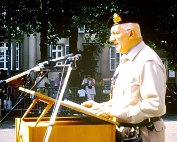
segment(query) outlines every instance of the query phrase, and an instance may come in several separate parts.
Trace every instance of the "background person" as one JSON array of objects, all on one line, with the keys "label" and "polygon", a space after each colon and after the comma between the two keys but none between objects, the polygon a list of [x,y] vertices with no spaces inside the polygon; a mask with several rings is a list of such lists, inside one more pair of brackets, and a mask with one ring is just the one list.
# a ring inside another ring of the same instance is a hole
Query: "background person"
[{"label": "background person", "polygon": [[[165,142],[165,127],[161,116],[165,114],[166,110],[165,102],[166,84],[166,70],[160,58],[149,46],[145,44],[142,38],[140,28],[138,23],[133,23],[116,23],[112,26],[111,31],[110,41],[114,43],[116,48],[116,51],[123,54],[121,62],[117,68],[114,75],[114,80],[112,86],[112,98],[109,102],[105,103],[99,104],[93,101],[84,102],[83,105],[92,108],[97,109],[97,114],[106,117],[106,118],[115,117],[118,122],[123,125],[122,132],[127,128],[127,126],[131,127],[132,126],[139,127],[141,137],[143,142]],[[114,20],[119,19],[118,21],[122,20],[115,13]],[[121,141],[125,137],[119,137]]]},{"label": "background person", "polygon": [[[64,83],[65,77],[66,77],[66,73],[59,73],[57,78],[55,78],[54,82],[55,90],[56,88],[55,95],[56,95],[58,91],[60,85],[60,90],[61,90]],[[70,85],[69,80],[67,83],[63,97],[64,100],[69,100],[70,88],[69,90]]]},{"label": "background person", "polygon": [[[4,84],[0,84],[0,102],[1,106],[0,104],[1,108],[0,109],[4,109],[4,100],[6,99],[5,95],[7,92],[7,84],[6,83]],[[0,71],[0,81],[2,81],[2,82],[7,79],[7,75],[6,70],[5,72],[2,68]]]},{"label": "background person", "polygon": [[44,72],[42,71],[38,74],[38,78],[37,76],[35,83],[39,83],[37,85],[37,91],[43,94],[44,95],[48,95],[48,88],[46,87],[49,87],[50,83],[49,79],[45,76],[41,81],[41,79],[44,74]]},{"label": "background person", "polygon": [[86,78],[83,79],[82,84],[85,88],[86,93],[87,97],[87,100],[94,100],[94,96],[96,95],[95,86],[95,79],[90,76],[92,75],[87,75]]},{"label": "background person", "polygon": [[[41,79],[44,74],[44,72],[42,71],[38,74],[38,78],[37,76],[35,83],[39,83],[37,85],[37,92],[39,92],[44,95],[48,96],[48,88],[50,84],[50,82],[48,78],[46,76],[42,79]],[[39,102],[39,113],[43,112],[42,111],[43,106],[44,108],[44,103],[43,102]]]},{"label": "background person", "polygon": [[61,81],[62,73],[58,73],[58,75],[55,79],[54,82],[54,86],[58,88],[58,86],[59,86]]}]

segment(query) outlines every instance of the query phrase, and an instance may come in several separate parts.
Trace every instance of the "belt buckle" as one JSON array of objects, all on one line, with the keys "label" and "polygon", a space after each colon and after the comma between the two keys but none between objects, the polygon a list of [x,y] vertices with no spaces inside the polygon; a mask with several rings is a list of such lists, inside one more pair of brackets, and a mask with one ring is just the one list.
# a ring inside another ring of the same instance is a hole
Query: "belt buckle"
[{"label": "belt buckle", "polygon": [[155,128],[153,123],[151,123],[151,124],[146,126],[148,130],[153,131],[154,129]]},{"label": "belt buckle", "polygon": [[146,126],[148,130],[153,131],[154,129],[155,128],[153,123],[149,117],[148,124],[147,126]]}]

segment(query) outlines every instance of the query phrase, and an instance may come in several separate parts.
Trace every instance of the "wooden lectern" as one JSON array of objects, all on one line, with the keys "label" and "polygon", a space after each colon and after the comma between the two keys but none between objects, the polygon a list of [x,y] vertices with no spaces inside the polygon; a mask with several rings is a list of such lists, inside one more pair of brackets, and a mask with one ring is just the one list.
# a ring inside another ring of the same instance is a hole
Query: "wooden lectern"
[{"label": "wooden lectern", "polygon": [[[115,129],[116,131],[115,125],[109,123],[99,119],[92,117],[88,117],[84,116],[86,117],[57,117],[50,136],[49,141],[50,142],[115,142]],[[16,142],[42,142],[44,136],[49,123],[50,118],[49,118],[44,117],[42,121],[39,122],[37,126],[35,126],[35,125],[37,118],[26,118],[22,120],[20,118],[16,118]]]},{"label": "wooden lectern", "polygon": [[[109,120],[103,117],[99,116],[98,116],[92,111],[90,109],[70,101],[63,101],[60,103],[64,106],[80,112],[84,114],[85,115],[74,117],[76,116],[70,117],[57,117],[54,124],[51,135],[48,142],[115,142],[115,138],[116,124],[119,124],[113,119],[115,118],[109,119]],[[44,95],[32,92],[36,97],[37,100],[42,100],[46,102],[49,106],[45,111],[45,109],[39,118],[31,117],[26,117],[29,112],[34,106],[36,103],[34,99],[34,101],[26,112],[22,118],[16,118],[15,122],[16,130],[16,142],[42,142],[43,139],[47,128],[48,127],[50,118],[48,117],[44,117],[50,106],[54,104],[55,100],[45,96]],[[26,92],[31,93],[30,91],[26,89],[20,88],[21,91],[25,91]]]},{"label": "wooden lectern", "polygon": [[20,92],[21,91],[25,91],[23,92],[29,93],[35,96],[36,97],[31,104],[24,114],[21,119],[23,120],[30,112],[35,106],[39,101],[41,101],[47,104],[45,108],[42,112],[38,119],[36,121],[35,126],[40,122],[47,112],[48,112],[55,102],[55,99],[49,97],[42,94],[41,93],[26,89],[22,87],[19,87]]}]

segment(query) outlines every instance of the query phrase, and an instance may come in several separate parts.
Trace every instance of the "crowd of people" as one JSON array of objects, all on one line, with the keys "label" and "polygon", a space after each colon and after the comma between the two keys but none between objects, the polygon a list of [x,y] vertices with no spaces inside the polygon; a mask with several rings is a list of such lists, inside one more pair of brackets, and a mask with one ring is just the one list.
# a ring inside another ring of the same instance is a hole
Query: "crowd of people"
[{"label": "crowd of people", "polygon": [[[44,95],[49,96],[53,98],[56,98],[58,91],[58,89],[61,89],[62,85],[63,85],[66,74],[66,73],[57,72],[57,76],[53,76],[52,78],[48,78],[48,74],[45,74],[46,72],[42,70],[38,72],[37,71],[34,78],[30,78],[30,82],[26,75],[17,78],[13,80],[8,83],[1,85],[0,91],[1,95],[0,94],[1,104],[2,105],[1,109],[4,109],[4,100],[8,100],[9,101],[11,100],[12,105],[14,105],[19,96],[20,92],[18,88],[24,86],[28,88],[32,87],[34,84],[36,85],[35,90],[43,94]],[[93,78],[89,75],[87,75],[87,77],[83,79],[83,82],[81,82],[80,86],[84,89],[85,93],[84,92],[85,99],[83,99],[83,101],[90,100],[94,100],[94,96],[96,95],[95,83],[95,79]],[[70,84],[68,81],[64,94],[63,99],[68,100],[69,98],[70,92],[69,90]],[[0,70],[0,80],[4,80],[8,78],[6,73],[2,70]],[[34,97],[33,95],[29,95],[30,99],[34,99]],[[18,73],[15,73],[14,76],[18,75]],[[79,98],[79,93],[78,96]]]}]

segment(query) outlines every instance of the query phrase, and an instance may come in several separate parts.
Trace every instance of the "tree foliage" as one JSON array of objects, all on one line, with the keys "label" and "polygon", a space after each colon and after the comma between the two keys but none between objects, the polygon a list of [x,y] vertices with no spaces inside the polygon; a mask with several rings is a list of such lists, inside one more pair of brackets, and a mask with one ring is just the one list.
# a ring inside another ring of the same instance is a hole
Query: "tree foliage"
[{"label": "tree foliage", "polygon": [[[78,9],[76,15],[75,19],[78,24],[82,24],[87,25],[87,27],[91,32],[96,33],[104,44],[109,38],[109,29],[112,24],[112,20],[109,19],[114,12],[116,12],[121,15],[123,21],[128,22],[136,22],[140,23],[141,28],[143,37],[145,42],[150,43],[154,43],[154,48],[162,50],[166,52],[166,53],[169,64],[169,67],[174,69],[177,68],[177,46],[176,48],[177,35],[176,37],[177,31],[176,25],[177,17],[177,3],[172,0],[155,0],[151,1],[131,0],[124,0],[110,1],[106,0],[100,1],[94,1],[89,5],[87,0],[82,2],[82,8]],[[82,15],[78,14],[82,12]]]},{"label": "tree foliage", "polygon": [[112,24],[112,20],[111,18],[112,14],[116,12],[121,15],[123,21],[132,22],[136,22],[140,23],[140,24],[145,42],[149,43],[154,43],[155,47],[165,51],[170,65],[177,68],[177,46],[176,48],[177,35],[176,37],[177,31],[176,25],[177,17],[177,5],[176,1],[172,0],[155,0],[151,1],[133,0],[95,0],[91,1],[87,0],[25,0],[18,1],[12,0],[1,0],[0,5],[1,9],[1,15],[0,19],[1,25],[1,29],[8,30],[10,27],[12,36],[16,38],[21,37],[24,33],[29,34],[34,34],[40,32],[42,32],[41,36],[43,36],[42,40],[41,49],[41,53],[46,59],[46,50],[42,50],[42,49],[46,49],[46,44],[50,43],[54,44],[59,39],[63,37],[68,37],[72,39],[71,47],[73,52],[77,53],[77,46],[72,42],[76,42],[77,38],[76,29],[85,25],[86,29],[89,33],[96,33],[96,36],[101,44],[102,45],[108,41],[110,32],[110,27]]},{"label": "tree foliage", "polygon": [[177,66],[177,48],[175,44],[177,40],[177,30],[176,26],[177,16],[176,10],[177,12],[177,4],[175,1],[171,0],[163,0],[145,1],[133,0],[135,1],[127,0],[125,5],[124,6],[124,11],[127,11],[127,15],[126,13],[127,18],[132,19],[132,18],[139,22],[140,23],[144,39],[147,42],[154,42],[156,46],[155,47],[162,50],[166,52],[167,58],[171,67],[176,68]]}]

